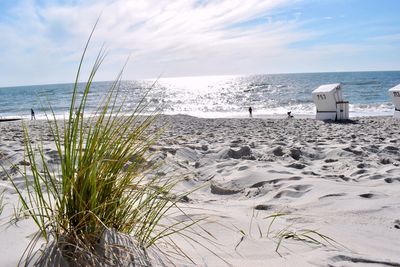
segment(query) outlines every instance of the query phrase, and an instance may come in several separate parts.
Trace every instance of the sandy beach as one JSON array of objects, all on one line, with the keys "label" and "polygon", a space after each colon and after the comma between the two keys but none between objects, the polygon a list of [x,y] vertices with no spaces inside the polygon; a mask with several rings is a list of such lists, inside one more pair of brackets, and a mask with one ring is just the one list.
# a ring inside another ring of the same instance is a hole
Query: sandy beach
[{"label": "sandy beach", "polygon": [[[221,119],[204,119],[181,115],[161,117],[160,122],[168,121],[169,125],[161,137],[150,149],[156,159],[164,163],[160,170],[167,175],[183,178],[175,190],[181,192],[196,189],[181,205],[192,219],[207,218],[199,224],[214,237],[214,243],[208,245],[211,251],[179,239],[175,240],[198,266],[400,266],[400,156],[400,122],[389,117],[368,117],[358,118],[349,123],[327,123],[308,118],[280,119],[263,118]],[[35,231],[33,222],[23,217],[14,216],[21,206],[18,202],[18,196],[1,168],[0,170],[0,193],[4,191],[2,201],[4,208],[0,216],[0,266],[15,266]],[[21,122],[2,122],[0,126],[0,162],[11,175],[16,184],[23,187],[23,180],[16,168],[24,169],[25,164]],[[52,137],[44,121],[27,121],[34,143],[42,141],[46,156],[49,162],[57,166],[55,148],[51,141]],[[322,244],[286,238],[279,243],[280,237],[284,232],[297,234],[306,233]],[[276,218],[272,225],[270,216],[278,213],[283,215]],[[191,265],[177,261],[177,265]],[[320,236],[306,230],[316,231]]]}]

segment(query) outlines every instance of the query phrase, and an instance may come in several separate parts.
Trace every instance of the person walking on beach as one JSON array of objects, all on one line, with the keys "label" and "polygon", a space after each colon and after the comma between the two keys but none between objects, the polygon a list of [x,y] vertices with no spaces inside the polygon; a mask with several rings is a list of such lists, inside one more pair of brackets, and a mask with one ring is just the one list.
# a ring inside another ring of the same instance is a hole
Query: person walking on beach
[{"label": "person walking on beach", "polygon": [[31,120],[36,120],[35,115],[35,113],[33,109],[31,107]]},{"label": "person walking on beach", "polygon": [[250,106],[248,110],[249,112],[249,116],[252,117],[252,107]]}]

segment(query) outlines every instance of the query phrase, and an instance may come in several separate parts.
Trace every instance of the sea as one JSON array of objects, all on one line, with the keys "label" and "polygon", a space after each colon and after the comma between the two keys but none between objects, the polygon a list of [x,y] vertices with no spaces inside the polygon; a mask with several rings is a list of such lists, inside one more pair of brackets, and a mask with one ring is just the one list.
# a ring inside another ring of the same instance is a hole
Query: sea
[{"label": "sea", "polygon": [[[394,107],[388,94],[388,89],[400,83],[400,71],[378,71],[374,72],[345,72],[253,75],[180,77],[125,81],[121,81],[118,90],[118,101],[122,106],[122,113],[131,114],[140,102],[146,104],[146,112],[150,113],[156,111],[166,114],[183,114],[207,118],[230,117],[248,117],[248,107],[252,107],[254,116],[284,116],[290,110],[294,116],[313,116],[317,112],[312,99],[312,91],[322,84],[341,83],[344,99],[350,103],[350,117],[375,116],[389,116],[393,114]],[[44,118],[53,110],[57,117],[61,118],[65,117],[69,110],[73,86],[72,84],[58,84],[6,87],[0,88],[0,118],[20,117],[29,119],[31,108],[35,110],[36,118]],[[110,82],[96,82],[92,84],[85,115],[95,114],[102,100],[114,83]],[[79,83],[80,96],[86,83]]]}]

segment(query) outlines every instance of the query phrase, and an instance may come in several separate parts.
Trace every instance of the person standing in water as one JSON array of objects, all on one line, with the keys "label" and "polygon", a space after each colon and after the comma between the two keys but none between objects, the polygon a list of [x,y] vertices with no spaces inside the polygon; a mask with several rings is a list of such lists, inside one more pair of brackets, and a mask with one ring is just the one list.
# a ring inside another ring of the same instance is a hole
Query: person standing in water
[{"label": "person standing in water", "polygon": [[35,115],[35,113],[33,109],[31,107],[31,120],[36,120]]},{"label": "person standing in water", "polygon": [[250,106],[248,110],[249,112],[249,116],[252,117],[252,107]]}]

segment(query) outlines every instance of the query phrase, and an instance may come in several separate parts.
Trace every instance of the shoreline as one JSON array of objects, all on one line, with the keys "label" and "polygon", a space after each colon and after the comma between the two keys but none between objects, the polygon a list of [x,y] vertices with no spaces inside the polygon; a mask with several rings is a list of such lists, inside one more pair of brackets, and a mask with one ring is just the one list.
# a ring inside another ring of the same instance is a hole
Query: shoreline
[{"label": "shoreline", "polygon": [[[196,116],[189,114],[180,113],[174,114],[167,114],[161,113],[158,115],[169,117],[182,116],[186,116],[201,119],[252,119],[250,118],[257,119],[288,119],[287,114],[254,114],[251,118],[248,113],[244,113],[240,116],[220,116],[210,117]],[[0,116],[0,122],[23,121],[27,122],[31,120],[29,116],[20,116],[22,117],[14,116]],[[350,116],[350,120],[360,119],[365,118],[389,118],[393,116],[393,114],[370,114],[368,115],[362,115]],[[291,119],[315,119],[315,114],[311,115],[307,114],[293,114],[294,117]],[[31,121],[46,121],[48,119],[44,116],[36,116],[36,119]],[[65,115],[56,115],[56,119],[60,121],[68,117]],[[85,116],[86,120],[94,115],[90,114]],[[51,122],[53,119],[53,117],[49,117]],[[125,114],[124,116],[129,116],[129,114]]]}]

